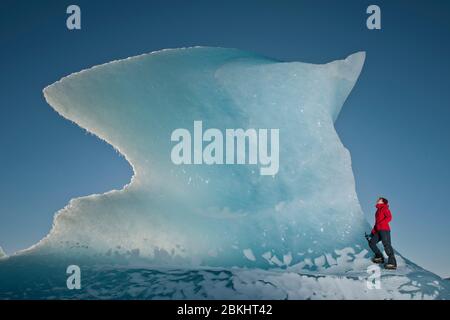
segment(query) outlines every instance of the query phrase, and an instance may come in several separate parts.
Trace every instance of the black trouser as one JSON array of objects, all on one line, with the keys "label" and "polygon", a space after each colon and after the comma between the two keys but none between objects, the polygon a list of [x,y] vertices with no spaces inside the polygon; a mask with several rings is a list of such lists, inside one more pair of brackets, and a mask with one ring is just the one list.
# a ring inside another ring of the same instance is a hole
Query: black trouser
[{"label": "black trouser", "polygon": [[393,248],[392,247],[391,242],[390,231],[379,230],[377,233],[373,235],[369,242],[369,245],[372,250],[377,258],[379,258],[383,257],[383,256],[380,250],[377,245],[378,242],[381,241],[384,247],[385,251],[388,256],[388,264],[391,264],[396,265],[396,261]]}]

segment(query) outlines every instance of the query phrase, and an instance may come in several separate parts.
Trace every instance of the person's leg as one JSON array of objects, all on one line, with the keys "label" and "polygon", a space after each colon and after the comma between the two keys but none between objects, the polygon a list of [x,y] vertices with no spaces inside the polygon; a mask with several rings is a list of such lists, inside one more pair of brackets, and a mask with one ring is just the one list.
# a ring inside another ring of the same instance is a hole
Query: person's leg
[{"label": "person's leg", "polygon": [[374,253],[375,254],[375,258],[382,258],[383,256],[377,245],[377,244],[380,240],[379,233],[377,232],[376,234],[372,235],[372,236],[369,242],[369,246]]},{"label": "person's leg", "polygon": [[397,265],[393,248],[392,249],[391,240],[390,231],[380,231],[379,234],[386,253],[388,256],[388,264],[391,264],[395,266]]}]

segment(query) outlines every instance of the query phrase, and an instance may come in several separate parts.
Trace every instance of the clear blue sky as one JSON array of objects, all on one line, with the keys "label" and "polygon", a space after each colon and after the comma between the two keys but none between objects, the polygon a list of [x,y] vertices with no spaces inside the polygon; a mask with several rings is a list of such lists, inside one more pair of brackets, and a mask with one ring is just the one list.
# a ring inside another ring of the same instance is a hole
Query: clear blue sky
[{"label": "clear blue sky", "polygon": [[[359,198],[368,219],[372,221],[374,200],[379,194],[389,198],[394,216],[393,241],[395,248],[417,263],[443,276],[450,276],[450,216],[448,207],[450,176],[450,94],[448,77],[450,69],[450,1],[375,1],[382,9],[382,31],[370,31],[365,27],[366,9],[372,1],[146,1],[42,1],[0,0],[0,89],[0,245],[9,253],[28,247],[46,235],[51,226],[54,213],[74,197],[120,188],[129,181],[132,171],[126,161],[109,146],[59,116],[45,103],[41,91],[47,85],[70,73],[113,60],[165,48],[199,45],[233,47],[255,52],[278,59],[321,63],[344,57],[353,52],[363,50],[367,52],[366,64],[361,77],[338,119],[337,128],[343,142],[351,151]],[[68,31],[65,26],[66,7],[74,3],[80,5],[82,12],[82,31]]]}]

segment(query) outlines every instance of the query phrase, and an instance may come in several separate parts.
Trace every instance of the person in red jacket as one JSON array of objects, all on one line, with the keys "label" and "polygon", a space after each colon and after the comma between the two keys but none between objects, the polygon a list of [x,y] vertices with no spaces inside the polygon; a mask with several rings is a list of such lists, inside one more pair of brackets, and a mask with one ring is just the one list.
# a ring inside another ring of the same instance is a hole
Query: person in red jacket
[{"label": "person in red jacket", "polygon": [[389,209],[388,201],[386,198],[380,197],[377,201],[376,206],[377,210],[375,214],[375,224],[372,230],[370,239],[369,240],[369,245],[371,249],[375,255],[372,261],[380,264],[384,263],[384,259],[383,255],[377,245],[378,242],[381,241],[384,247],[386,253],[388,257],[388,261],[384,268],[389,269],[396,269],[397,267],[394,251],[391,244],[391,239],[389,222],[392,220],[392,215]]}]

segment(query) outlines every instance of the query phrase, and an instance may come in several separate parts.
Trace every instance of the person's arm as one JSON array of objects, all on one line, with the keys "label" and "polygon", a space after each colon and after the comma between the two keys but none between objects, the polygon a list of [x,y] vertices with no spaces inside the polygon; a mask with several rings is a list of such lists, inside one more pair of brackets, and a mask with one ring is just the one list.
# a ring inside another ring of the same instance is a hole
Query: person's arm
[{"label": "person's arm", "polygon": [[375,222],[373,228],[371,232],[372,235],[375,235],[377,231],[377,228],[376,227],[379,222],[379,216],[377,215],[378,211],[375,215]]},{"label": "person's arm", "polygon": [[377,222],[375,219],[375,222],[371,232],[372,235],[375,235],[377,231],[376,228]]},{"label": "person's arm", "polygon": [[384,213],[385,218],[384,219],[388,224],[392,219],[392,215],[389,209],[386,209]]},{"label": "person's arm", "polygon": [[388,223],[392,220],[392,215],[389,209],[385,208],[383,211],[383,219],[379,220],[377,223],[379,224],[385,221]]}]

